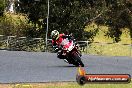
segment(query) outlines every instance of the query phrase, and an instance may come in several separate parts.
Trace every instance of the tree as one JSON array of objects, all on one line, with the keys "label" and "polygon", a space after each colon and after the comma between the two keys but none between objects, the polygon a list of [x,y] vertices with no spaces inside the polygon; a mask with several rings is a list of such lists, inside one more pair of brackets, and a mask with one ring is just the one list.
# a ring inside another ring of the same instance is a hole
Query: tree
[{"label": "tree", "polygon": [[[55,29],[60,31],[61,32],[65,32],[72,33],[77,37],[81,39],[84,39],[91,38],[97,34],[95,33],[99,32],[96,30],[92,33],[88,33],[84,31],[85,26],[89,25],[89,23],[93,22],[93,21],[99,25],[108,25],[109,27],[109,33],[108,31],[107,35],[113,38],[115,42],[119,42],[120,40],[120,36],[122,33],[123,32],[119,29],[126,27],[130,29],[131,33],[131,38],[132,36],[132,14],[131,10],[132,8],[132,4],[131,0],[49,0],[50,2],[50,6],[49,25],[49,33],[53,30]],[[47,14],[47,0],[41,0],[38,2],[37,2],[33,0],[19,0],[21,1],[17,3],[20,3],[19,12],[25,13],[28,14],[29,21],[33,23],[35,28],[34,28],[33,32],[34,32],[39,35],[36,36],[45,36],[46,26],[47,20],[46,22]],[[40,29],[38,30],[36,32],[36,29]]]},{"label": "tree", "polygon": [[106,15],[107,17],[106,21],[109,26],[110,26],[108,36],[112,37],[113,39],[114,37],[115,42],[119,42],[120,41],[120,37],[122,33],[121,27],[122,28],[129,28],[130,30],[131,35],[130,33],[131,39],[132,37],[132,31],[131,33],[132,27],[132,11],[131,13],[132,7],[132,2],[129,0],[115,0],[112,4],[108,6],[108,10]]},{"label": "tree", "polygon": [[[43,24],[45,23],[43,23],[46,18],[47,14],[47,11],[46,6],[47,6],[45,1],[39,0],[41,1],[29,0],[19,0],[19,3],[18,1],[16,3],[15,1],[16,10],[18,13],[22,13],[27,14],[29,21],[28,23],[30,23],[34,25],[32,29],[29,30],[29,32],[27,31],[29,34],[27,34],[31,37],[44,37],[45,31],[46,26]],[[19,4],[19,7],[18,5]]]},{"label": "tree", "polygon": [[4,6],[5,4],[3,0],[0,0],[0,16],[3,16],[4,10]]}]

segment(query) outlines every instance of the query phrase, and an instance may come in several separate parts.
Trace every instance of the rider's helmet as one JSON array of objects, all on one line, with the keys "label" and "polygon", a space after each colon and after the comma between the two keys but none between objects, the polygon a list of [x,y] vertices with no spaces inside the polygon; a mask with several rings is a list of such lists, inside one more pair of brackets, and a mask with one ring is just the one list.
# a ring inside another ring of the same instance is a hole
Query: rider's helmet
[{"label": "rider's helmet", "polygon": [[59,32],[57,30],[53,30],[51,33],[51,38],[55,40],[57,40],[59,37]]}]

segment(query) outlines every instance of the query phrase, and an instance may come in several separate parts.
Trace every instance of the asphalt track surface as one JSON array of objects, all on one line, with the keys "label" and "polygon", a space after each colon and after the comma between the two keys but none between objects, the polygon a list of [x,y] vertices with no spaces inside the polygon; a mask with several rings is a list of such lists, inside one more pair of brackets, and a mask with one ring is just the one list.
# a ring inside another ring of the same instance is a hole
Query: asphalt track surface
[{"label": "asphalt track surface", "polygon": [[[55,53],[41,52],[33,52],[15,51],[0,51],[0,83],[5,83],[24,82],[46,82],[65,81],[76,81],[77,67],[75,67],[64,62],[64,61],[57,58]],[[108,73],[117,74],[128,74],[132,75],[132,58],[130,57],[118,57],[102,56],[84,55],[82,57],[82,61],[83,61],[85,65],[84,69],[85,69],[87,73],[92,74],[99,74],[97,73],[104,74],[110,74]]]}]

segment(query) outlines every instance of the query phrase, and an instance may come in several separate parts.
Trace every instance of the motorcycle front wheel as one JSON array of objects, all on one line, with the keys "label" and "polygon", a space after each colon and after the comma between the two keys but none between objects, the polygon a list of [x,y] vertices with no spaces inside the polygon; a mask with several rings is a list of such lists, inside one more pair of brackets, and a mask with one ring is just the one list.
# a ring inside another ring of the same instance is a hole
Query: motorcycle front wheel
[{"label": "motorcycle front wheel", "polygon": [[81,60],[81,59],[77,53],[75,52],[73,55],[73,56],[75,63],[75,64],[73,65],[78,66],[84,67],[84,65],[82,61]]}]

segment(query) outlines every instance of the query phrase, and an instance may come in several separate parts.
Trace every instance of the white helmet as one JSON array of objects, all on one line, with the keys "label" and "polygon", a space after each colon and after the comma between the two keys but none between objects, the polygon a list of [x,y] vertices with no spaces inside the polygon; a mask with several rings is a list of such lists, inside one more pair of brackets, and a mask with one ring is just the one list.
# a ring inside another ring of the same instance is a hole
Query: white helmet
[{"label": "white helmet", "polygon": [[59,32],[57,30],[53,30],[51,33],[51,38],[55,40],[57,40],[59,37]]}]

